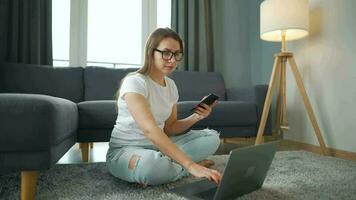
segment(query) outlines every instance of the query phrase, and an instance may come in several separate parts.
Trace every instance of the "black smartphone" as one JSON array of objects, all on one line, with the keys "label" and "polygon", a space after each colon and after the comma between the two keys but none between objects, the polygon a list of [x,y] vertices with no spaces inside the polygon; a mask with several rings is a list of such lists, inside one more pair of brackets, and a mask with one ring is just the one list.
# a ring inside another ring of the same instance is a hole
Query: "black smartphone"
[{"label": "black smartphone", "polygon": [[201,106],[201,104],[206,104],[210,106],[211,105],[217,100],[219,99],[219,96],[216,95],[211,93],[212,94],[210,94],[204,99],[199,102],[196,106],[191,109],[191,110],[193,113],[195,109],[199,106]]}]

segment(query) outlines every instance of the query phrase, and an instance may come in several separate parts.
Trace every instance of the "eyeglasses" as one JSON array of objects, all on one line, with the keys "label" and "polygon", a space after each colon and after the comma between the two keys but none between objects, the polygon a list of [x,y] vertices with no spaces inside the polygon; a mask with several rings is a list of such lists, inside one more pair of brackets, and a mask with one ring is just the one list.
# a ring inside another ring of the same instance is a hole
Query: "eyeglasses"
[{"label": "eyeglasses", "polygon": [[171,60],[174,55],[175,60],[177,61],[181,61],[183,58],[183,53],[181,52],[176,52],[174,53],[170,51],[163,51],[158,49],[154,49],[154,51],[160,52],[162,56],[162,59],[166,61],[167,61]]}]

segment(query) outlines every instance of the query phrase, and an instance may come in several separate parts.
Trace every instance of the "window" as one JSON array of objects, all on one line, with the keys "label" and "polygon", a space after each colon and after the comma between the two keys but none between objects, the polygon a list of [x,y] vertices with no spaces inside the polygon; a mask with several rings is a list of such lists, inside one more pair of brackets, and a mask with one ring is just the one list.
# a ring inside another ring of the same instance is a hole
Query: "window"
[{"label": "window", "polygon": [[106,0],[104,4],[102,0],[88,0],[88,48],[87,59],[88,65],[96,65],[92,62],[115,63],[132,64],[141,65],[141,54],[142,12],[142,0]]},{"label": "window", "polygon": [[70,17],[70,0],[52,0],[52,25],[53,23],[52,30],[53,52],[53,66],[69,66],[69,37],[70,31],[69,33]]},{"label": "window", "polygon": [[171,0],[157,0],[157,27],[163,27],[163,28],[167,27],[171,27]]},{"label": "window", "polygon": [[[145,41],[149,33],[157,27],[170,27],[171,15],[171,0],[108,0],[104,1],[100,0],[79,0],[75,1],[65,0],[53,0],[53,54],[54,66],[61,66],[77,65],[84,66],[99,66],[119,68],[126,67],[139,67],[143,62],[143,51]],[[86,21],[87,23],[83,26]]]}]

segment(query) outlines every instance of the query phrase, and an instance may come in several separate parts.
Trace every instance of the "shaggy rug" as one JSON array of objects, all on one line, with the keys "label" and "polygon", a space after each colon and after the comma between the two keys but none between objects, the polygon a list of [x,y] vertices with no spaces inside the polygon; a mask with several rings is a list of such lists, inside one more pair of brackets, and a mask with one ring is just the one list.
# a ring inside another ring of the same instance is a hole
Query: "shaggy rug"
[{"label": "shaggy rug", "polygon": [[[356,199],[356,162],[346,160],[323,156],[303,151],[287,151],[285,152],[277,152],[262,188],[239,198],[243,200],[258,199],[301,199],[305,200],[310,199],[331,199],[335,200],[346,199]],[[184,183],[195,181],[196,179],[189,177],[176,182],[160,186],[149,186],[144,188],[137,184],[131,184],[117,179],[109,174],[104,163],[91,163],[89,164],[79,164],[57,165],[46,171],[41,171],[39,177],[36,199],[48,199],[52,200],[57,199],[101,199],[105,200],[114,199],[160,199],[164,200],[171,199],[185,199],[169,192],[169,189]],[[19,199],[19,188],[20,178],[19,173],[12,173],[14,174],[0,175],[0,199]],[[216,163],[215,168],[221,171],[224,169],[228,156],[226,155],[216,155],[211,157]]]}]

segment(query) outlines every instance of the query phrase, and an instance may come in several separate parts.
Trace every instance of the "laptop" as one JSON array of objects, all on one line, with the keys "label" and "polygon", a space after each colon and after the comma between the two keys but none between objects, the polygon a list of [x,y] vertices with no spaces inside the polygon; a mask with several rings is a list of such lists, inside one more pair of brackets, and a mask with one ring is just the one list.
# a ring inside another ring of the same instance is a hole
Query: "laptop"
[{"label": "laptop", "polygon": [[275,141],[258,145],[235,149],[230,152],[230,155],[219,185],[214,182],[205,179],[192,183],[187,184],[171,189],[170,191],[179,195],[192,199],[211,199],[215,200],[226,199],[233,199],[261,188],[271,164],[280,141]]}]

